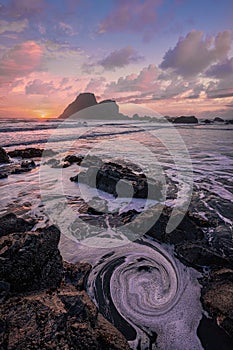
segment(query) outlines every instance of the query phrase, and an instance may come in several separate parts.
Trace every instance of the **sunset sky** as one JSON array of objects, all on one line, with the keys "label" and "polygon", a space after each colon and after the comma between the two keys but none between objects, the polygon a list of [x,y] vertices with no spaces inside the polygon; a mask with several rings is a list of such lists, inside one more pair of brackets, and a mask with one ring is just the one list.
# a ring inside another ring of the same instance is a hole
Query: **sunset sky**
[{"label": "sunset sky", "polygon": [[193,114],[199,117],[210,117],[220,116],[233,119],[233,0],[198,0],[194,1],[176,0],[16,0],[7,1],[0,0],[0,117],[56,117],[81,92],[94,92],[98,100],[112,98],[119,103],[130,102],[146,106],[163,115]]}]

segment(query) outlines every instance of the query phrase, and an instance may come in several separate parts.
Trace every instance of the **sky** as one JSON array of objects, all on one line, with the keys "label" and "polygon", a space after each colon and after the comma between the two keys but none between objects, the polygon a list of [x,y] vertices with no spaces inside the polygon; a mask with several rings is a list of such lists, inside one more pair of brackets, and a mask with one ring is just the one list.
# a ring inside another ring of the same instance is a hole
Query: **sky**
[{"label": "sky", "polygon": [[195,115],[200,118],[213,118],[217,116],[224,118],[233,118],[233,0],[197,0],[193,1],[177,0],[10,0],[0,0],[0,117],[51,118],[60,115],[67,104],[73,101],[80,92],[94,92],[98,101],[105,99],[115,99],[119,105],[127,103],[150,109],[162,115]]}]

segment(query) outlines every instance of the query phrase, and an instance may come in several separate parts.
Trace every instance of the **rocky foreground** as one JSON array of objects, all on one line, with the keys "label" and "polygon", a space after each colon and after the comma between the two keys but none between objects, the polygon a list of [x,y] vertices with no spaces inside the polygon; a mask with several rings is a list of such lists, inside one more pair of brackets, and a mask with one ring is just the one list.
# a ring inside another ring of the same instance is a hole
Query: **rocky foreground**
[{"label": "rocky foreground", "polygon": [[0,312],[0,348],[10,350],[37,349],[100,349],[129,349],[127,342],[119,332],[101,315],[84,290],[84,281],[91,267],[87,264],[77,264],[73,265],[63,262],[58,248],[60,232],[54,225],[40,231],[28,231],[31,227],[31,223],[17,217],[13,214],[9,214],[0,219],[0,258],[1,262],[0,271],[0,297],[1,301]]},{"label": "rocky foreground", "polygon": [[[89,298],[85,290],[85,281],[91,268],[89,264],[79,263],[74,265],[63,262],[58,247],[61,232],[54,226],[50,226],[45,229],[33,231],[35,220],[27,221],[12,214],[8,214],[0,218],[0,297],[1,301],[0,312],[0,349],[129,349],[128,344],[122,335],[107,321],[103,317]],[[233,342],[233,256],[230,246],[228,251],[223,251],[209,242],[206,228],[216,229],[218,224],[215,220],[205,220],[190,212],[186,213],[180,225],[170,233],[166,233],[166,227],[172,210],[165,206],[158,220],[146,233],[157,241],[174,246],[175,255],[186,265],[194,268],[202,273],[200,281],[202,286],[201,297],[203,308],[212,319],[214,327],[210,333],[209,337],[219,334],[216,342],[225,338],[226,343],[221,348],[230,349]],[[93,173],[97,176],[97,187],[116,196],[129,190],[135,198],[147,198],[148,184],[146,179],[140,175],[140,169],[131,165],[117,164],[110,162],[104,163],[96,157],[84,158],[80,155],[69,155],[63,160],[64,164],[55,159],[50,159],[50,166],[65,167],[75,163],[83,165],[87,171],[70,179],[77,182],[82,181],[92,185]],[[134,232],[144,231],[144,226],[160,209],[158,205],[142,214],[133,209],[123,213],[108,213],[107,204],[102,200],[98,205],[84,202],[78,210],[83,219],[94,225],[104,227],[107,215],[110,226],[114,227],[129,224]],[[199,331],[202,335],[202,342],[206,345],[205,349],[212,350],[218,348],[209,346],[209,338],[204,340],[209,324],[207,319],[203,318]],[[36,153],[31,149],[21,150],[21,154],[10,154],[11,157],[29,158],[28,164],[32,164],[30,158],[38,157],[41,150]],[[11,160],[6,152],[1,151],[2,160],[6,163]],[[158,184],[153,183],[156,192],[156,196],[160,196]],[[23,169],[24,159],[19,168]],[[121,187],[117,186],[121,179]]]}]

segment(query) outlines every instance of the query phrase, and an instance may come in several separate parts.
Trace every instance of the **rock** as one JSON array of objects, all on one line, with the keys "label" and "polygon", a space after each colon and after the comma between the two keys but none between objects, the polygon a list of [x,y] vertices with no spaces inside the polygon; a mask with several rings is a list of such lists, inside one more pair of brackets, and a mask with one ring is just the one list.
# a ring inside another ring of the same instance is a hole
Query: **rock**
[{"label": "rock", "polygon": [[82,93],[77,96],[76,100],[67,106],[63,112],[59,117],[63,119],[71,117],[73,119],[97,119],[101,120],[118,119],[129,119],[121,113],[119,113],[119,107],[115,101],[110,99],[102,101],[98,103],[97,102],[94,94],[90,93]]},{"label": "rock", "polygon": [[84,290],[85,282],[91,267],[88,263],[78,263],[74,265],[69,263],[63,263],[58,248],[60,232],[54,225],[44,229],[33,232],[15,233],[0,238],[0,300],[4,301],[0,305],[0,348],[10,350],[38,349],[53,350],[76,349],[81,350],[85,349],[130,350],[127,342],[118,330],[103,318]]},{"label": "rock", "polygon": [[0,172],[0,179],[4,179],[8,177],[8,174],[4,173],[1,174]]},{"label": "rock", "polygon": [[72,103],[67,106],[63,112],[59,117],[60,118],[67,118],[83,109],[96,105],[97,103],[96,99],[94,94],[90,93],[82,93],[77,96],[77,98]]},{"label": "rock", "polygon": [[30,161],[23,161],[20,166],[21,167],[16,166],[11,172],[11,174],[19,174],[23,173],[28,172],[35,168],[36,166],[35,162],[32,160]]},{"label": "rock", "polygon": [[76,163],[77,165],[81,165],[80,164],[82,161],[84,157],[81,155],[75,156],[77,155],[68,155],[64,158],[64,162],[70,162],[68,163],[72,164]]},{"label": "rock", "polygon": [[62,259],[58,247],[60,236],[59,230],[55,226],[51,226],[45,229],[33,232],[13,233],[0,237],[0,257],[1,261],[0,272],[0,280],[9,283],[11,292],[25,292],[38,290],[48,288],[55,288],[59,286],[62,276]]},{"label": "rock", "polygon": [[183,125],[183,123],[186,124],[196,124],[198,123],[198,119],[194,116],[179,116],[181,117],[176,117],[173,122],[173,123],[178,124],[182,123]]},{"label": "rock", "polygon": [[214,122],[221,122],[221,123],[225,121],[220,117],[215,117],[214,120]]},{"label": "rock", "polygon": [[0,164],[9,163],[10,163],[10,160],[8,155],[6,151],[1,147],[0,148]]},{"label": "rock", "polygon": [[91,301],[85,291],[77,291],[73,285],[62,285],[58,291],[46,291],[35,294],[19,296],[7,300],[0,307],[1,317],[0,332],[0,345],[1,349],[14,350],[22,350],[26,349],[35,350],[41,349],[46,350],[58,349],[56,350],[73,349],[82,350],[86,349],[101,350],[129,350],[129,346],[121,334],[107,321],[103,317],[98,311],[96,307]]},{"label": "rock", "polygon": [[209,119],[205,119],[204,121],[203,119],[203,123],[208,124],[213,124],[213,121]]},{"label": "rock", "polygon": [[29,158],[39,157],[39,158],[43,156],[51,156],[57,153],[52,150],[47,150],[36,148],[27,148],[25,149],[16,150],[12,151],[9,151],[8,154],[10,157],[14,157]]},{"label": "rock", "polygon": [[181,260],[187,264],[188,264],[195,268],[212,268],[228,267],[233,266],[233,264],[231,260],[221,255],[213,248],[209,246],[207,242],[183,242],[176,246],[176,252]]},{"label": "rock", "polygon": [[32,160],[30,161],[23,161],[21,164],[21,168],[23,168],[30,169],[30,170],[36,167],[36,165],[34,161]]},{"label": "rock", "polygon": [[205,310],[215,319],[216,323],[222,327],[232,338],[233,336],[233,269],[220,269],[211,273],[210,277],[204,278],[201,281],[203,287],[201,292],[202,296],[202,303]]},{"label": "rock", "polygon": [[11,213],[5,215],[0,218],[0,237],[16,232],[23,232],[31,230],[35,223],[35,220],[27,221],[22,218],[18,218],[15,214]]},{"label": "rock", "polygon": [[91,187],[95,187],[100,190],[104,191],[111,194],[116,197],[129,197],[140,198],[161,199],[162,196],[160,183],[152,179],[147,179],[144,174],[137,174],[132,171],[129,167],[119,164],[111,162],[103,163],[102,167],[93,166],[89,167],[86,172],[82,172],[69,180],[73,181],[87,184]]}]

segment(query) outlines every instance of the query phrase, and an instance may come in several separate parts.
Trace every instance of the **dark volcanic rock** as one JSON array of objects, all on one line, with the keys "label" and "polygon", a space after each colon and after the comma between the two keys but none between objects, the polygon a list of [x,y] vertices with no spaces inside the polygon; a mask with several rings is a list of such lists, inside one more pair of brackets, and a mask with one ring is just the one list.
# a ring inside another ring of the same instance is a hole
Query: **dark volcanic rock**
[{"label": "dark volcanic rock", "polygon": [[233,338],[233,269],[222,269],[212,272],[209,278],[204,278],[200,281],[203,285],[202,292],[202,303],[204,308],[228,334]]},{"label": "dark volcanic rock", "polygon": [[7,173],[3,173],[1,174],[0,172],[0,179],[5,179],[9,176],[8,175]]},{"label": "dark volcanic rock", "polygon": [[181,117],[176,117],[173,122],[173,123],[178,124],[182,123],[189,124],[193,123],[197,124],[198,123],[198,119],[194,116],[179,116]]},{"label": "dark volcanic rock", "polygon": [[63,112],[59,117],[60,118],[67,118],[83,109],[96,105],[97,103],[96,99],[94,94],[90,93],[82,93],[77,96],[77,98],[72,103],[67,106]]},{"label": "dark volcanic rock", "polygon": [[0,280],[4,281],[10,284],[10,288],[11,292],[23,292],[37,290],[44,288],[55,288],[59,286],[62,275],[62,260],[58,248],[60,233],[58,229],[54,226],[51,226],[40,231],[9,234],[0,238],[0,257],[1,261],[0,272]]},{"label": "dark volcanic rock", "polygon": [[9,157],[5,150],[1,147],[0,148],[0,164],[9,163],[10,161]]},{"label": "dark volcanic rock", "polygon": [[18,218],[15,214],[11,213],[5,215],[0,218],[0,237],[16,232],[23,232],[31,230],[35,223],[35,220],[27,221],[22,218]]},{"label": "dark volcanic rock", "polygon": [[11,157],[18,157],[27,158],[42,157],[42,155],[45,156],[51,156],[57,153],[52,150],[47,150],[36,148],[27,148],[25,149],[16,150],[12,151],[9,151],[8,154]]},{"label": "dark volcanic rock", "polygon": [[116,197],[128,197],[157,199],[161,199],[162,195],[161,188],[161,184],[152,179],[147,179],[145,175],[141,173],[138,174],[134,172],[127,166],[111,162],[108,162],[99,167],[97,166],[90,166],[86,172],[81,172],[76,176],[71,178],[71,181],[73,181],[87,184],[91,187],[95,187],[100,190],[104,191],[113,195]]}]

